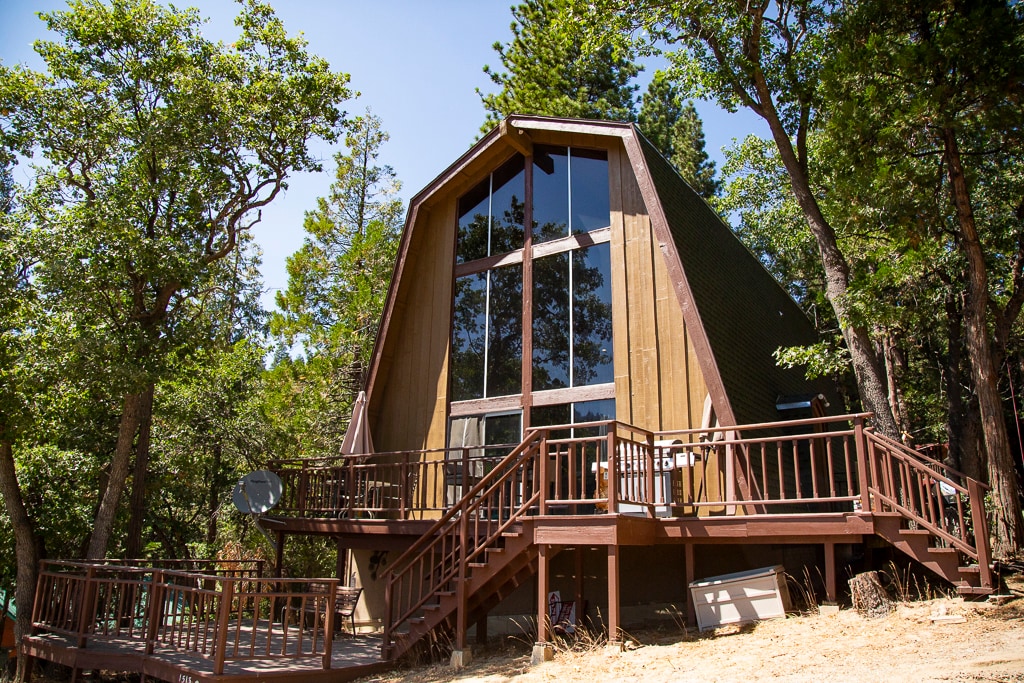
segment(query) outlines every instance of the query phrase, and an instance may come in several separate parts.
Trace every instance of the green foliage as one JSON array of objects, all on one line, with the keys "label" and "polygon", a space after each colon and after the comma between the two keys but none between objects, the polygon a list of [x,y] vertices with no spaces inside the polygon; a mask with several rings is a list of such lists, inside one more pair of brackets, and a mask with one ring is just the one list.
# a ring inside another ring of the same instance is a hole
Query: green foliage
[{"label": "green foliage", "polygon": [[[260,210],[283,190],[291,173],[321,168],[310,146],[314,139],[336,140],[344,129],[343,101],[350,97],[347,75],[332,72],[325,61],[308,53],[303,38],[289,37],[269,6],[253,0],[241,3],[238,40],[229,46],[204,39],[199,13],[141,0],[73,0],[65,10],[40,15],[57,39],[35,43],[47,72],[0,67],[0,132],[4,209],[0,214],[0,274],[5,293],[0,302],[0,438],[12,441],[23,486],[11,495],[24,498],[50,552],[78,556],[89,533],[70,521],[49,524],[53,500],[36,495],[38,481],[58,492],[79,480],[88,483],[75,494],[95,521],[94,540],[102,554],[109,529],[125,521],[116,515],[101,518],[96,506],[116,512],[137,431],[147,416],[125,417],[121,409],[148,386],[158,385],[153,439],[155,483],[149,533],[165,530],[174,537],[156,538],[156,549],[169,555],[209,541],[209,527],[198,523],[230,489],[238,471],[263,462],[264,429],[256,395],[264,348],[242,339],[262,336],[263,313],[259,305],[259,254],[252,248],[249,230],[260,218]],[[6,169],[18,152],[35,158],[30,184],[10,190]],[[74,548],[63,541],[64,527],[78,535]],[[45,473],[38,453],[51,460]]]},{"label": "green foliage", "polygon": [[721,185],[715,178],[715,165],[706,154],[703,126],[692,101],[684,103],[678,88],[665,72],[658,71],[655,75],[641,101],[638,125],[651,142],[665,155],[687,183],[707,200],[718,194]]},{"label": "green foliage", "polygon": [[635,93],[638,87],[630,83],[641,69],[633,62],[633,52],[621,42],[611,40],[586,42],[584,35],[566,17],[571,4],[568,0],[527,0],[511,8],[514,21],[511,25],[513,37],[509,44],[495,43],[494,48],[498,54],[504,71],[496,71],[485,65],[484,71],[501,90],[493,94],[483,94],[478,90],[488,115],[481,129],[485,133],[510,113],[630,121],[635,119]]},{"label": "green foliage", "polygon": [[268,436],[261,401],[264,347],[246,338],[222,349],[207,351],[182,363],[181,372],[173,379],[159,384],[156,389],[151,466],[147,485],[150,492],[146,534],[150,553],[156,557],[214,557],[226,541],[239,536],[241,517],[235,513],[230,496],[235,482],[246,473],[266,467]]},{"label": "green foliage", "polygon": [[269,327],[285,348],[300,343],[305,357],[293,360],[285,356],[277,359],[267,378],[266,410],[276,424],[277,450],[294,455],[334,454],[343,439],[353,400],[364,380],[394,266],[400,234],[402,205],[397,196],[400,186],[391,167],[377,164],[381,149],[388,138],[378,118],[369,113],[353,120],[346,139],[347,153],[337,153],[335,180],[327,197],[319,198],[316,210],[307,212],[304,224],[307,236],[301,249],[288,258],[289,287],[277,295],[278,311],[271,316]]},{"label": "green foliage", "polygon": [[723,168],[723,176],[726,180],[721,195],[713,201],[714,207],[724,215],[734,216],[739,221],[733,229],[773,275],[806,310],[827,308],[824,292],[824,274],[817,251],[817,246],[800,209],[794,200],[788,184],[788,176],[772,143],[757,136],[749,136],[741,142],[725,150],[726,162]]},{"label": "green foliage", "polygon": [[40,444],[18,450],[15,456],[24,498],[37,526],[36,531],[43,540],[48,554],[57,557],[76,557],[81,555],[92,526],[94,510],[98,502],[98,491],[101,474],[98,463],[89,454],[74,450],[64,450],[52,444]]},{"label": "green foliage", "polygon": [[841,375],[848,369],[849,355],[841,343],[841,337],[833,336],[833,338],[808,346],[778,348],[775,353],[775,358],[780,366],[789,368],[798,367],[804,367],[806,376],[811,379],[821,377],[836,377]]},{"label": "green foliage", "polygon": [[336,104],[348,97],[347,76],[332,74],[324,61],[307,55],[301,39],[288,38],[268,7],[249,1],[238,20],[243,35],[229,48],[202,38],[197,12],[165,9],[151,2],[121,0],[105,6],[95,2],[73,2],[70,11],[43,15],[49,28],[65,38],[63,43],[39,41],[36,48],[48,65],[49,81],[24,115],[35,131],[38,150],[49,164],[37,167],[33,217],[51,248],[37,271],[41,285],[94,331],[84,339],[94,359],[123,358],[117,382],[131,392],[160,374],[167,354],[194,343],[196,330],[182,302],[204,296],[220,259],[231,253],[262,207],[283,189],[288,173],[320,167],[307,145],[312,137],[335,139],[342,114]]}]

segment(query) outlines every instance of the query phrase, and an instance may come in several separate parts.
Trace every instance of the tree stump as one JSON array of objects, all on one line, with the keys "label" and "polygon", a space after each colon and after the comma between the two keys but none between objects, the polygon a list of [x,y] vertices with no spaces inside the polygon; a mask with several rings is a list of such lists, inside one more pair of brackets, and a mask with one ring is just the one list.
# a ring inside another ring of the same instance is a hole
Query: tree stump
[{"label": "tree stump", "polygon": [[871,571],[859,574],[850,579],[849,584],[851,589],[853,608],[862,616],[874,618],[883,617],[889,614],[894,609],[895,605],[880,582],[878,572]]}]

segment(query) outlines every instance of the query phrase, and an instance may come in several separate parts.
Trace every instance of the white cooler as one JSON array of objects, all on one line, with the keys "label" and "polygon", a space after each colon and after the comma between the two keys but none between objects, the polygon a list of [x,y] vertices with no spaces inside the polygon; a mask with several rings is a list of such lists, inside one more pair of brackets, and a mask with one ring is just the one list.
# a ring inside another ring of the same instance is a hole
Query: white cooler
[{"label": "white cooler", "polygon": [[703,631],[727,624],[744,623],[767,619],[784,617],[789,604],[789,597],[783,565],[769,567],[711,577],[690,583],[690,589],[699,629]]}]

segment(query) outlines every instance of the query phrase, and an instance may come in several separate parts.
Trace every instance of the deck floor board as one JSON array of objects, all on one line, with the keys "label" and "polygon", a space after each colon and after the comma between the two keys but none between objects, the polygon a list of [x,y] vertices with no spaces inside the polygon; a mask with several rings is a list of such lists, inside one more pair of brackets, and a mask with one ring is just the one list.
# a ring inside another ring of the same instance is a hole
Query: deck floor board
[{"label": "deck floor board", "polygon": [[281,680],[324,681],[349,681],[393,666],[380,658],[382,640],[377,634],[360,634],[353,636],[338,633],[332,643],[331,668],[324,670],[320,655],[301,657],[226,660],[223,675],[213,675],[213,661],[206,657],[165,647],[157,647],[152,654],[146,655],[144,642],[125,638],[93,639],[83,648],[79,648],[72,637],[49,633],[27,637],[26,644],[30,654],[83,670],[98,669],[105,670],[134,671],[178,683],[266,681]]}]

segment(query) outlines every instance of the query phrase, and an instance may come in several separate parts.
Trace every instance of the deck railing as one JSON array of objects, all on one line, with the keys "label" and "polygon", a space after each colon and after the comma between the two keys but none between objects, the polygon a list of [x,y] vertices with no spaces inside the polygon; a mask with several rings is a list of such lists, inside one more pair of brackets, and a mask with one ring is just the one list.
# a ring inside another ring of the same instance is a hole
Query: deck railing
[{"label": "deck railing", "polygon": [[[536,487],[540,495],[536,511],[545,514],[598,514],[615,512],[663,516],[702,514],[752,514],[876,510],[883,503],[887,510],[917,516],[924,528],[934,528],[958,549],[976,545],[968,532],[977,525],[967,478],[935,460],[876,434],[865,425],[870,413],[782,422],[654,432],[613,421],[538,428],[544,439],[546,486]],[[375,454],[315,459],[273,460],[269,467],[283,479],[284,493],[274,514],[334,518],[381,517],[392,519],[426,519],[442,517],[514,447],[508,445]]]},{"label": "deck railing", "polygon": [[[653,432],[612,421],[531,430],[524,441],[452,506],[389,570],[383,645],[388,653],[395,632],[413,621],[438,592],[455,591],[458,603],[457,619],[465,620],[466,569],[518,521],[531,515],[629,513],[651,517],[693,514],[746,514],[893,511],[979,562],[983,585],[991,585],[988,544],[981,485],[940,463],[865,428],[869,413],[837,417],[717,428]],[[464,638],[465,624],[456,625],[457,637]]]},{"label": "deck railing", "polygon": [[[76,647],[85,648],[105,641],[142,656],[156,652],[184,654],[209,661],[213,675],[223,675],[226,662],[320,658],[323,669],[330,669],[336,579],[267,580],[255,575],[241,577],[236,569],[200,573],[107,563],[44,561],[41,565],[33,614],[33,627],[36,633],[50,633],[68,637]],[[325,590],[313,589],[316,583]]]},{"label": "deck railing", "polygon": [[324,458],[271,460],[268,467],[282,479],[282,495],[274,514],[324,518],[369,518],[378,517],[406,519],[440,514],[447,510],[461,497],[462,473],[467,472],[470,482],[475,482],[498,463],[516,444],[415,451],[404,451]]},{"label": "deck railing", "polygon": [[987,486],[940,462],[910,451],[901,444],[879,434],[868,432],[866,436],[869,480],[864,508],[876,512],[896,512],[936,538],[938,543],[956,549],[976,562],[982,575],[982,585],[991,585],[991,552],[983,499]]}]

